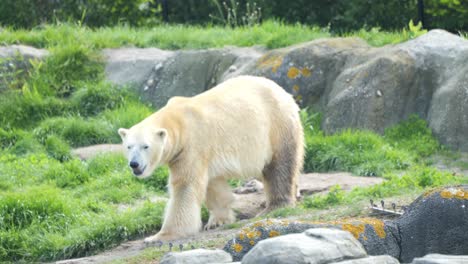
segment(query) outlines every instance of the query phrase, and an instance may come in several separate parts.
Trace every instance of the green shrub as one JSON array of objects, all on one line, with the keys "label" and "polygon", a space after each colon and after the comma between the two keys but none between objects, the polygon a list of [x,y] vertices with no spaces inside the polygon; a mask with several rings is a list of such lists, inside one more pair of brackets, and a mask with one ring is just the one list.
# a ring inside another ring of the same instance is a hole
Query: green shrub
[{"label": "green shrub", "polygon": [[141,181],[144,181],[145,185],[150,187],[157,191],[166,191],[166,187],[168,183],[169,170],[166,166],[156,169],[155,172],[151,175],[153,176]]},{"label": "green shrub", "polygon": [[428,126],[426,121],[422,119],[415,115],[412,115],[406,120],[397,125],[387,129],[386,128],[384,136],[395,148],[403,149],[414,152],[421,157],[426,157],[430,155],[435,153],[439,148],[439,143],[434,137],[431,130]]},{"label": "green shrub", "polygon": [[337,205],[343,203],[345,199],[345,193],[341,188],[339,185],[334,185],[327,194],[323,195],[310,196],[303,199],[302,206],[306,208],[316,208],[321,209],[325,208],[329,206]]},{"label": "green shrub", "polygon": [[62,188],[72,188],[81,185],[89,180],[90,176],[88,171],[86,167],[80,161],[75,159],[67,162],[59,166],[55,166],[48,170],[46,174],[45,173],[45,178],[54,181],[57,187]]},{"label": "green shrub", "polygon": [[62,115],[68,112],[68,107],[62,100],[52,97],[43,98],[39,96],[24,96],[16,92],[10,92],[4,93],[0,96],[0,122],[4,128],[31,128],[46,117]]},{"label": "green shrub", "polygon": [[409,153],[394,148],[387,143],[379,136],[373,132],[365,131],[360,131],[346,130],[329,136],[325,136],[320,134],[306,138],[306,151],[304,167],[304,171],[350,171],[358,175],[369,176],[381,176],[386,172],[391,170],[407,168],[413,161],[414,157]]},{"label": "green shrub", "polygon": [[61,195],[57,189],[40,186],[20,192],[11,192],[5,193],[0,196],[0,230],[5,231],[26,229],[32,225],[36,225],[49,231],[59,231],[64,232],[73,219],[72,208],[67,203],[67,199]]},{"label": "green shrub", "polygon": [[73,147],[84,146],[103,143],[119,142],[120,140],[117,133],[109,123],[100,120],[88,119],[87,120],[77,117],[59,117],[48,119],[42,122],[34,131],[35,136],[43,143],[50,135],[56,135],[65,140]]},{"label": "green shrub", "polygon": [[17,141],[25,137],[27,133],[22,130],[10,129],[12,130],[5,130],[1,128],[0,129],[0,149],[4,149],[9,148],[16,144]]},{"label": "green shrub", "polygon": [[71,150],[69,144],[62,139],[55,135],[50,135],[45,141],[45,148],[48,155],[53,158],[57,160],[62,162],[67,161],[71,159]]},{"label": "green shrub", "polygon": [[79,90],[74,93],[71,99],[71,102],[76,112],[83,116],[88,116],[95,115],[105,110],[113,109],[123,105],[126,96],[125,91],[118,87],[102,82],[98,84],[87,84]]},{"label": "green shrub", "polygon": [[100,61],[100,56],[88,46],[84,40],[67,39],[68,42],[62,42],[60,45],[49,48],[51,53],[44,61],[40,61],[32,62],[33,70],[28,81],[23,89],[28,91],[35,95],[66,97],[71,95],[82,83],[90,81],[97,81],[103,72],[103,66]]},{"label": "green shrub", "polygon": [[88,170],[90,175],[94,177],[99,177],[99,175],[103,175],[114,172],[118,172],[127,166],[127,162],[124,156],[120,154],[102,154],[94,157],[88,160]]},{"label": "green shrub", "polygon": [[28,153],[33,153],[42,152],[45,148],[40,144],[38,140],[31,135],[25,135],[24,137],[18,140],[15,144],[15,145],[10,148],[10,152],[17,155],[24,155]]},{"label": "green shrub", "polygon": [[150,115],[155,111],[147,106],[139,102],[133,101],[126,101],[126,103],[120,107],[116,109],[108,110],[104,111],[99,117],[107,122],[111,123],[115,131],[119,128],[129,128],[137,123],[141,121]]}]

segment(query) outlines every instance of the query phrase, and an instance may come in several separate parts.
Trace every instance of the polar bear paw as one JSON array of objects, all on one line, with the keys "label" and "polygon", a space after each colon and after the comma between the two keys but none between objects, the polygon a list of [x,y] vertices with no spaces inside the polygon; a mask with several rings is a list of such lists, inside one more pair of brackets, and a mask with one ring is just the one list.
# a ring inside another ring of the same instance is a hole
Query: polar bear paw
[{"label": "polar bear paw", "polygon": [[212,215],[209,219],[207,224],[204,226],[204,230],[206,231],[212,229],[222,226],[226,224],[230,224],[235,222],[235,218],[233,213],[231,213],[226,216],[222,217]]}]

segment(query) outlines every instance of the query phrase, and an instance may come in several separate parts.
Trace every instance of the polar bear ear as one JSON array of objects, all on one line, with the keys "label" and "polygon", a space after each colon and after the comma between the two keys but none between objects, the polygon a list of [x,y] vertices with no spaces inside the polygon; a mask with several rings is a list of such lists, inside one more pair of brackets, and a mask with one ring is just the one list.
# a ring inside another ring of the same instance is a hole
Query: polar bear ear
[{"label": "polar bear ear", "polygon": [[157,138],[163,140],[165,140],[167,136],[167,130],[162,128],[155,131],[155,133]]},{"label": "polar bear ear", "polygon": [[125,139],[128,133],[128,129],[123,128],[119,128],[118,131],[119,134],[123,141]]}]

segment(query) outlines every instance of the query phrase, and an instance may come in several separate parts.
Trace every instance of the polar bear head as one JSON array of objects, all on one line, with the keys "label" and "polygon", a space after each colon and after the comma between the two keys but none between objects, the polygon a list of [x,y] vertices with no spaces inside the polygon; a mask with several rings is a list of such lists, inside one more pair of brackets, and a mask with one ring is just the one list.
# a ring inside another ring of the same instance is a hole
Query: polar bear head
[{"label": "polar bear head", "polygon": [[132,170],[134,175],[141,178],[145,178],[151,175],[154,170],[161,165],[167,140],[167,130],[163,128],[155,129],[150,129],[140,126],[134,126],[130,129],[120,128],[118,132],[122,139],[123,144],[130,167]]}]

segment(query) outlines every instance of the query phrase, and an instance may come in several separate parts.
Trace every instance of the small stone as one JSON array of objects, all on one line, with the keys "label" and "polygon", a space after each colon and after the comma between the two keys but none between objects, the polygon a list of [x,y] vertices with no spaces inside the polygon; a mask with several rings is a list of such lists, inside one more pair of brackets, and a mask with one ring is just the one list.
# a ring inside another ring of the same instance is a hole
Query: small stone
[{"label": "small stone", "polygon": [[415,258],[412,263],[413,264],[468,264],[468,255],[452,255],[432,254],[428,254],[421,258]]},{"label": "small stone", "polygon": [[371,256],[364,258],[349,260],[335,263],[338,264],[399,264],[400,262],[396,259],[395,258],[388,255],[383,255],[379,256]]},{"label": "small stone", "polygon": [[180,252],[171,252],[164,255],[160,262],[162,264],[195,264],[216,263],[228,263],[232,262],[232,258],[230,254],[222,250],[218,249],[214,250],[200,249],[196,249],[188,251]]}]

